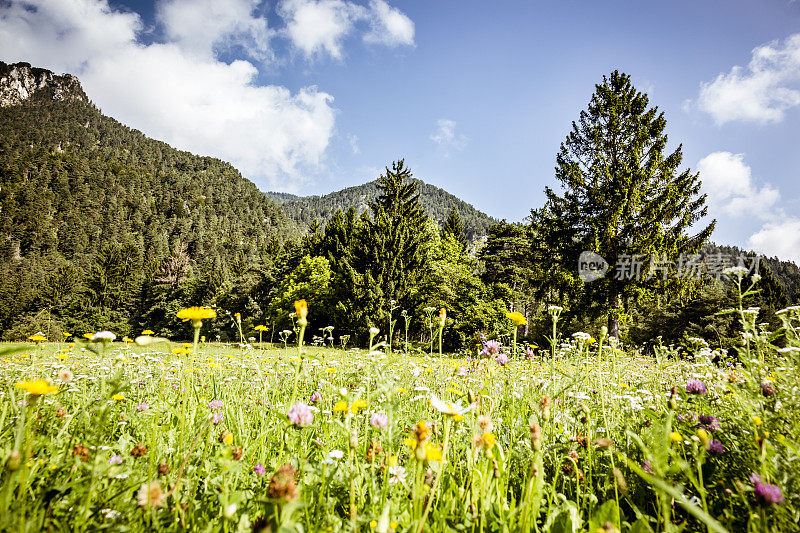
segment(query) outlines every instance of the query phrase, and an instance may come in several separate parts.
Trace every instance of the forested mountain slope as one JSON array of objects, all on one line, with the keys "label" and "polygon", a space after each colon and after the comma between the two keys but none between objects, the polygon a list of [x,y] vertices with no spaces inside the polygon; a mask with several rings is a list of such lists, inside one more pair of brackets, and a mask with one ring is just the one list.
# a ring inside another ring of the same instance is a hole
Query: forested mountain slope
[{"label": "forested mountain slope", "polygon": [[[169,302],[171,290],[216,291],[223,294],[264,262],[267,249],[275,249],[293,227],[280,208],[227,162],[179,151],[107,117],[88,101],[75,77],[59,76],[26,64],[0,65],[0,87],[3,96],[0,114],[0,336],[13,337],[42,327],[90,330],[106,326],[122,333],[150,321],[161,319],[171,311],[158,306]],[[195,288],[185,286],[186,280],[199,280]]]},{"label": "forested mountain slope", "polygon": [[[320,196],[299,197],[284,193],[268,192],[267,194],[277,202],[281,203],[287,215],[302,228],[309,228],[315,219],[323,226],[339,208],[344,211],[353,206],[359,214],[367,209],[370,202],[374,201],[378,194],[374,181]],[[451,210],[455,208],[464,224],[467,238],[471,240],[488,234],[488,229],[498,221],[479,211],[471,205],[442,189],[415,179],[418,183],[421,203],[427,215],[439,224],[443,224]]]}]

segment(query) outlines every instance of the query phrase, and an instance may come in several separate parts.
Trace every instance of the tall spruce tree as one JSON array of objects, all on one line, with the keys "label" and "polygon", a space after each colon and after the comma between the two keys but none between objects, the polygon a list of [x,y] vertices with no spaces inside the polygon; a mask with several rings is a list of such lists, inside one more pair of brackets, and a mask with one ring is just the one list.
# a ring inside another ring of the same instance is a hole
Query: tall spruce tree
[{"label": "tall spruce tree", "polygon": [[363,251],[367,260],[366,270],[376,289],[375,312],[379,312],[387,307],[390,301],[394,300],[401,306],[409,304],[409,299],[415,288],[415,282],[424,270],[427,260],[425,249],[426,234],[423,230],[427,218],[420,204],[417,183],[411,179],[412,174],[405,164],[403,159],[392,164],[391,170],[387,167],[384,174],[375,182],[380,193],[376,201],[371,203],[372,219],[369,225],[369,236]]},{"label": "tall spruce tree", "polygon": [[[628,75],[615,71],[597,85],[588,107],[572,125],[572,130],[560,147],[555,172],[562,189],[561,194],[546,187],[547,202],[543,208],[531,213],[537,232],[543,239],[539,242],[550,250],[550,267],[571,273],[576,280],[578,260],[582,250],[598,253],[608,261],[610,269],[603,279],[579,285],[579,293],[573,301],[580,312],[607,316],[610,335],[619,336],[619,321],[624,312],[625,302],[634,299],[644,291],[669,291],[681,288],[680,280],[672,275],[665,281],[662,275],[650,276],[650,258],[654,256],[677,260],[681,254],[696,253],[712,232],[715,220],[691,236],[687,231],[706,214],[705,195],[701,195],[699,174],[679,169],[683,158],[681,146],[667,154],[666,120],[658,108],[649,106],[648,96],[634,88]],[[629,261],[640,273],[616,270],[618,260]]]},{"label": "tall spruce tree", "polygon": [[446,220],[444,221],[441,232],[442,236],[449,234],[453,236],[457,241],[461,243],[462,248],[466,249],[467,241],[465,231],[465,225],[463,222],[457,209],[454,206],[450,211]]}]

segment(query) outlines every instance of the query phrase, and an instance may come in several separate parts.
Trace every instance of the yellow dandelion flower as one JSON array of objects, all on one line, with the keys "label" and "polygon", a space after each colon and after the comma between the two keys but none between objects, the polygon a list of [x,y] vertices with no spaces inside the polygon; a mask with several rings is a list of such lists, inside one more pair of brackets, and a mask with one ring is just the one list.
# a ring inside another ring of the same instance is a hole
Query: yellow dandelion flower
[{"label": "yellow dandelion flower", "polygon": [[263,332],[263,331],[267,331],[267,326],[263,325],[258,325],[254,327],[255,332],[256,331]]},{"label": "yellow dandelion flower", "polygon": [[305,299],[301,299],[294,302],[296,316],[299,318],[306,318],[308,314],[308,308],[307,303]]},{"label": "yellow dandelion flower", "polygon": [[347,402],[341,401],[337,401],[335,405],[334,406],[333,411],[339,412],[343,412],[348,410],[348,406]]},{"label": "yellow dandelion flower", "polygon": [[47,337],[40,333],[38,333],[28,337],[28,341],[29,340],[36,342],[43,342],[47,341]]},{"label": "yellow dandelion flower", "polygon": [[151,329],[147,329],[142,332],[142,335],[154,335],[154,331],[150,330]]},{"label": "yellow dandelion flower", "polygon": [[124,394],[120,393],[119,393],[112,395],[112,399],[116,400],[117,401],[124,401],[125,399]]},{"label": "yellow dandelion flower", "polygon": [[33,396],[39,396],[53,393],[57,391],[57,387],[52,386],[48,381],[41,379],[36,379],[38,380],[25,381],[17,383],[14,387],[24,390]]},{"label": "yellow dandelion flower", "polygon": [[683,440],[683,438],[681,434],[677,432],[671,432],[670,435],[670,440],[675,442],[679,442]]},{"label": "yellow dandelion flower", "polygon": [[188,348],[176,348],[172,350],[172,354],[189,354],[193,351],[192,350]]},{"label": "yellow dandelion flower", "polygon": [[425,457],[426,461],[442,461],[442,450],[432,444],[428,443],[425,450]]},{"label": "yellow dandelion flower", "polygon": [[233,441],[233,436],[231,433],[227,433],[224,438],[224,443],[229,446],[232,445]]},{"label": "yellow dandelion flower", "polygon": [[506,313],[506,317],[512,321],[515,325],[519,326],[523,325],[527,323],[527,319],[522,313],[518,312],[509,312],[511,313]]},{"label": "yellow dandelion flower", "polygon": [[202,320],[207,319],[216,318],[217,315],[215,310],[204,307],[193,306],[193,307],[182,309],[176,313],[176,316],[185,322],[191,320],[196,328],[200,326]]},{"label": "yellow dandelion flower", "polygon": [[756,426],[760,426],[762,422],[760,417],[758,416],[754,416],[753,415],[752,420]]},{"label": "yellow dandelion flower", "polygon": [[359,399],[352,403],[351,407],[351,411],[355,414],[357,414],[360,409],[366,408],[369,404],[366,400],[360,399]]}]

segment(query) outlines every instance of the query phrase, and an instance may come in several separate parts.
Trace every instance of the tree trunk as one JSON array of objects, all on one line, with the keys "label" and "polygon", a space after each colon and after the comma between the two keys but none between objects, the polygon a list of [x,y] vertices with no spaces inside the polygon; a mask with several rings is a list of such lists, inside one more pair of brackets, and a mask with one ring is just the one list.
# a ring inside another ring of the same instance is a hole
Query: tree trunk
[{"label": "tree trunk", "polygon": [[608,332],[609,336],[619,339],[619,312],[621,308],[620,294],[613,290],[609,298],[610,302],[608,317]]}]

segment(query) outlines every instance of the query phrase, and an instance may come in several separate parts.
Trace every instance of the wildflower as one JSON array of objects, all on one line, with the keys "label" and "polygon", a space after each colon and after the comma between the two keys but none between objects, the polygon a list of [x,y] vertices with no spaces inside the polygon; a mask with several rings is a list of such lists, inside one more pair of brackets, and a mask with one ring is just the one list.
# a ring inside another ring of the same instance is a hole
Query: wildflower
[{"label": "wildflower", "polygon": [[545,395],[540,399],[540,404],[542,411],[542,417],[545,421],[549,421],[550,417],[550,413],[551,399],[549,396]]},{"label": "wildflower", "polygon": [[366,408],[369,404],[366,400],[362,399],[358,399],[351,404],[350,409],[351,410],[353,414],[357,414],[360,409]]},{"label": "wildflower", "polygon": [[369,328],[369,332],[371,336],[374,336],[378,334],[380,330],[379,329],[379,328],[373,326]]},{"label": "wildflower", "polygon": [[647,458],[642,464],[641,469],[645,472],[652,475],[654,472],[651,461]]},{"label": "wildflower", "polygon": [[213,411],[217,411],[223,407],[223,403],[220,399],[216,399],[211,401],[210,401],[208,405],[209,409]]},{"label": "wildflower", "polygon": [[496,340],[489,340],[484,343],[484,347],[481,354],[485,356],[491,355],[495,355],[499,354],[500,348],[500,343]]},{"label": "wildflower", "polygon": [[174,354],[188,354],[192,353],[192,350],[188,348],[174,348],[171,353]]},{"label": "wildflower", "polygon": [[756,426],[760,426],[762,422],[760,417],[758,416],[754,416],[753,415],[752,420]]},{"label": "wildflower", "polygon": [[154,331],[150,330],[151,329],[147,329],[143,331],[142,330],[142,335],[148,336],[150,335],[154,335]]},{"label": "wildflower", "polygon": [[348,406],[347,402],[341,400],[336,402],[333,408],[333,411],[338,412],[344,412],[348,410]]},{"label": "wildflower", "polygon": [[47,339],[42,332],[37,332],[37,333],[28,337],[28,339],[38,343],[39,342],[43,342],[47,341]]},{"label": "wildflower", "polygon": [[224,419],[224,414],[222,413],[215,413],[213,414],[212,415],[211,420],[214,425],[217,425],[221,423]]},{"label": "wildflower", "polygon": [[67,413],[66,412],[63,408],[59,408],[56,413],[56,417],[61,418],[65,417]]},{"label": "wildflower", "polygon": [[135,457],[141,457],[147,454],[147,447],[142,443],[137,443],[131,451],[130,454]]},{"label": "wildflower", "polygon": [[164,476],[169,474],[171,470],[171,469],[168,464],[164,463],[160,463],[158,467],[157,471],[159,475]]},{"label": "wildflower", "polygon": [[698,418],[699,422],[703,425],[704,429],[711,430],[716,430],[720,428],[719,420],[716,417],[707,415],[700,415]]},{"label": "wildflower", "polygon": [[112,394],[112,399],[113,399],[117,401],[124,401],[125,399],[124,394],[122,393],[117,393],[113,395]]},{"label": "wildflower", "polygon": [[405,482],[407,475],[406,469],[401,466],[389,466],[389,483],[394,484]]},{"label": "wildflower", "polygon": [[108,463],[110,465],[121,464],[123,461],[121,456],[116,454],[114,454],[109,458]]},{"label": "wildflower", "polygon": [[145,403],[143,403],[136,406],[136,410],[140,412],[143,411],[148,410],[149,408],[149,404]]},{"label": "wildflower", "polygon": [[60,369],[58,376],[59,380],[65,383],[71,382],[74,376],[72,372],[70,370],[66,369],[62,369],[61,371]]},{"label": "wildflower", "polygon": [[784,502],[784,497],[781,488],[777,485],[762,482],[759,480],[754,483],[754,487],[756,496],[762,504],[779,504]]},{"label": "wildflower", "polygon": [[492,432],[493,428],[494,428],[492,420],[490,416],[486,415],[479,415],[476,420],[478,425],[480,428],[481,432],[487,433]]},{"label": "wildflower", "polygon": [[702,395],[706,394],[707,390],[705,384],[701,380],[697,379],[690,379],[687,383],[685,388],[688,393],[693,394],[697,394]]},{"label": "wildflower", "polygon": [[374,463],[375,458],[383,453],[383,449],[378,439],[371,439],[367,450],[366,457],[367,462]]},{"label": "wildflower", "polygon": [[287,416],[294,425],[301,428],[306,427],[312,424],[314,416],[308,405],[302,402],[298,402],[293,405],[287,414]]},{"label": "wildflower", "polygon": [[386,429],[388,426],[388,415],[384,413],[376,412],[370,416],[369,422],[372,427],[376,429]]},{"label": "wildflower", "polygon": [[481,435],[476,437],[475,441],[475,445],[484,448],[488,451],[492,449],[496,443],[496,435],[490,432],[486,432]]},{"label": "wildflower", "polygon": [[267,326],[263,325],[258,325],[254,327],[254,330],[256,331],[263,332],[268,330]]},{"label": "wildflower", "polygon": [[441,400],[435,395],[431,394],[430,403],[432,407],[433,407],[445,416],[452,416],[456,420],[463,420],[463,415],[471,410],[475,407],[475,404],[471,404],[467,406],[461,406],[461,400],[459,400],[455,403],[446,402]]},{"label": "wildflower", "polygon": [[722,443],[715,439],[713,439],[708,442],[707,449],[708,451],[717,454],[721,454],[726,451]]},{"label": "wildflower", "polygon": [[176,316],[184,321],[192,321],[193,328],[198,328],[202,326],[202,320],[207,319],[216,318],[217,315],[215,310],[209,308],[193,306],[195,307],[185,308],[177,312]]},{"label": "wildflower", "polygon": [[538,423],[534,421],[529,426],[531,443],[533,447],[537,451],[541,449],[542,435],[541,428]]},{"label": "wildflower", "polygon": [[260,463],[259,463],[253,469],[254,473],[258,475],[259,477],[263,477],[265,475],[266,471],[264,466]]},{"label": "wildflower", "polygon": [[105,343],[112,342],[116,339],[116,335],[109,331],[101,331],[92,335],[89,340],[92,342],[100,342]]},{"label": "wildflower", "polygon": [[761,382],[761,391],[763,396],[766,397],[773,396],[776,392],[776,390],[772,383],[768,381]]},{"label": "wildflower", "polygon": [[297,499],[298,495],[295,480],[297,471],[291,464],[285,464],[276,471],[271,478],[268,490],[268,497],[275,499],[282,499],[288,502]]},{"label": "wildflower", "polygon": [[440,325],[443,328],[445,326],[446,316],[446,310],[445,308],[441,308],[439,313]]},{"label": "wildflower", "polygon": [[138,505],[142,508],[161,507],[166,499],[166,495],[163,491],[159,482],[153,481],[154,482],[142,484],[138,493],[137,496]]},{"label": "wildflower", "polygon": [[239,461],[241,460],[243,453],[243,447],[241,446],[236,446],[231,449],[231,455],[234,460]]},{"label": "wildflower", "polygon": [[233,441],[233,435],[230,433],[228,433],[224,436],[223,443],[229,446],[232,445]]},{"label": "wildflower", "polygon": [[84,462],[88,462],[90,455],[90,450],[82,445],[80,444],[75,444],[72,451],[72,455],[79,458]]},{"label": "wildflower", "polygon": [[528,346],[525,352],[525,356],[526,360],[530,360],[534,359],[535,355],[534,349],[532,347]]},{"label": "wildflower", "polygon": [[321,400],[322,399],[322,395],[319,391],[315,391],[309,398],[309,402],[311,403],[315,403]]},{"label": "wildflower", "polygon": [[670,440],[675,442],[679,442],[683,440],[683,438],[681,434],[674,431],[670,433]]},{"label": "wildflower", "polygon": [[511,313],[506,313],[506,317],[512,321],[516,326],[520,326],[527,323],[527,319],[522,313],[518,312],[509,312]]},{"label": "wildflower", "polygon": [[697,430],[696,434],[705,448],[708,448],[710,443],[710,438],[709,440],[708,434],[705,429],[701,428]]},{"label": "wildflower", "polygon": [[328,453],[328,457],[331,459],[339,460],[343,458],[345,453],[341,450],[335,449],[336,450],[332,450]]},{"label": "wildflower", "polygon": [[495,359],[497,363],[501,365],[501,366],[505,366],[509,361],[509,357],[505,354],[502,353],[497,355]]},{"label": "wildflower", "polygon": [[238,504],[234,503],[231,503],[225,507],[223,513],[224,517],[228,519],[232,518],[235,514],[238,508]]},{"label": "wildflower", "polygon": [[20,382],[15,385],[16,388],[22,389],[29,393],[32,396],[39,396],[53,393],[57,391],[58,389],[50,384],[48,381],[41,379]]},{"label": "wildflower", "polygon": [[308,308],[307,303],[305,299],[301,299],[294,302],[296,317],[300,319],[305,319],[308,314]]}]

